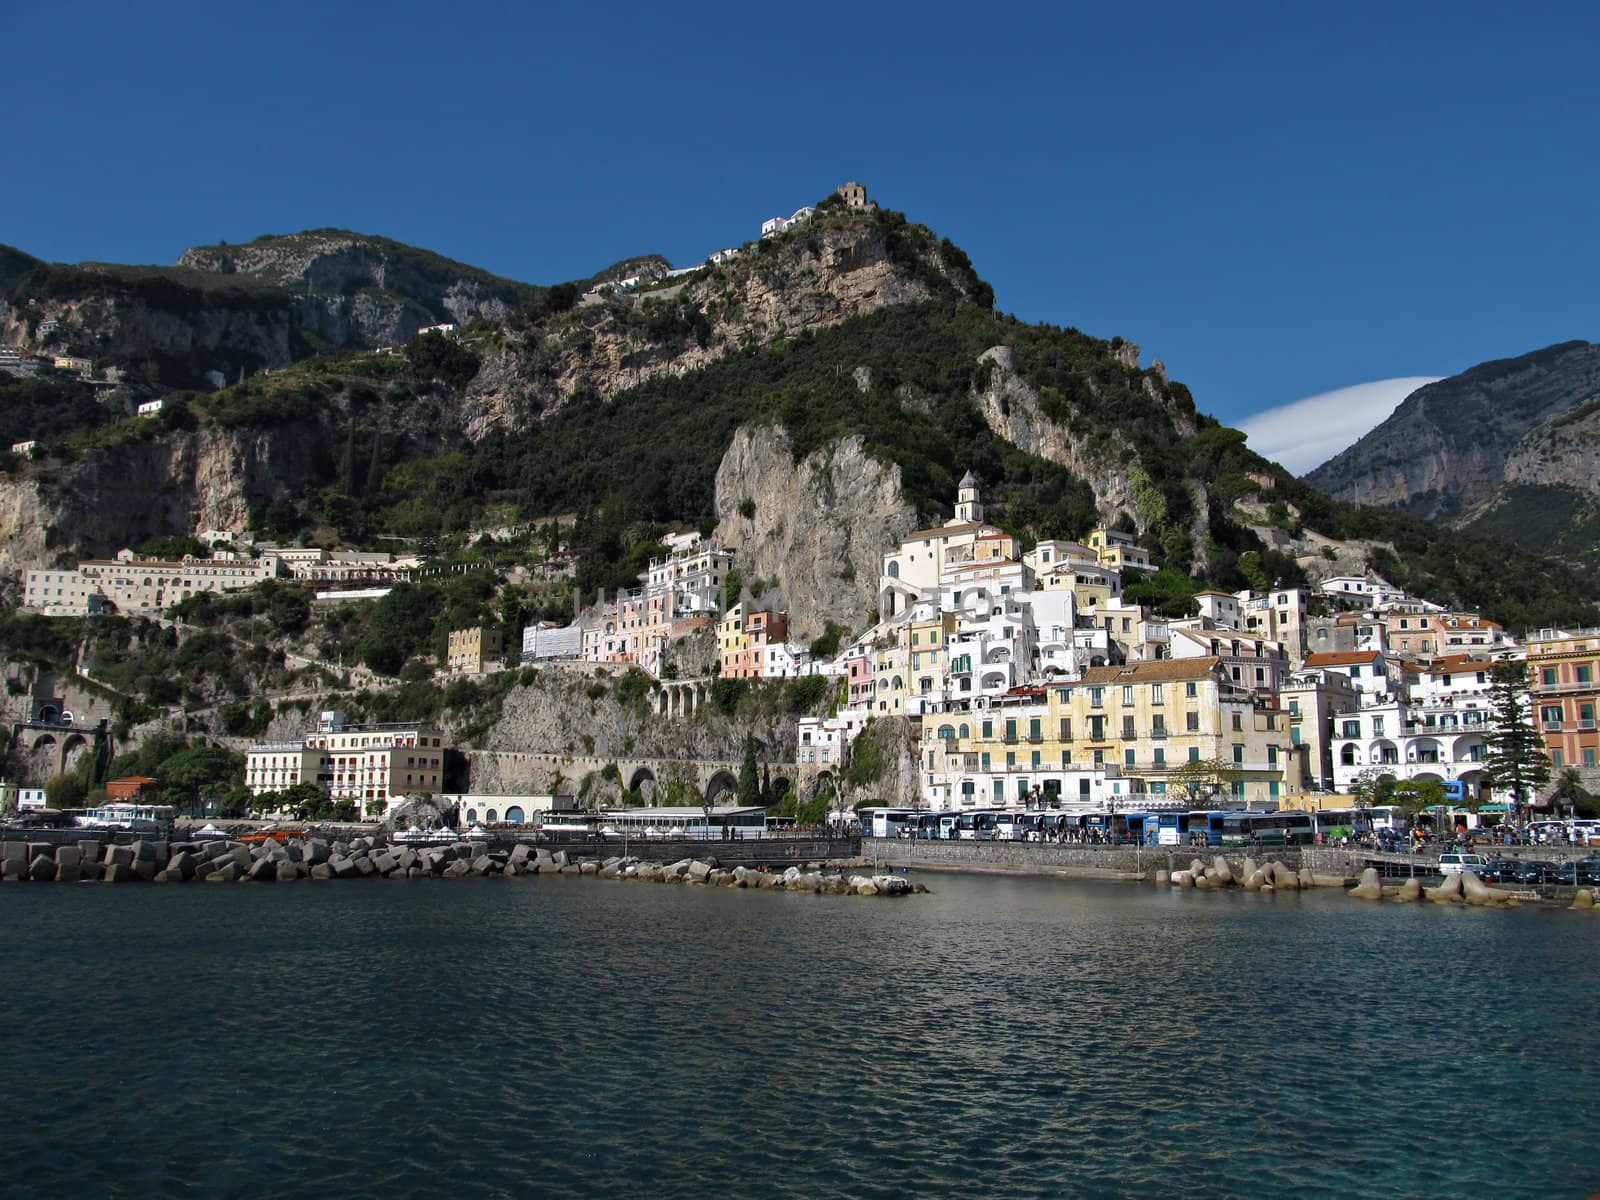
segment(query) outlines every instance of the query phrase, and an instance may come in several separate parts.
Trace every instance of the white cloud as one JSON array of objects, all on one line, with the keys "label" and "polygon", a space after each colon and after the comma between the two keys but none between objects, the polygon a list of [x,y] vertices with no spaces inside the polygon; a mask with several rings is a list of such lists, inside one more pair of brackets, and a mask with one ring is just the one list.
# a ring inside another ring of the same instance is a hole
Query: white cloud
[{"label": "white cloud", "polygon": [[1262,456],[1276,461],[1297,475],[1310,471],[1347,448],[1388,417],[1410,393],[1440,377],[1421,376],[1381,380],[1327,392],[1256,413],[1237,425],[1248,436],[1250,447]]}]

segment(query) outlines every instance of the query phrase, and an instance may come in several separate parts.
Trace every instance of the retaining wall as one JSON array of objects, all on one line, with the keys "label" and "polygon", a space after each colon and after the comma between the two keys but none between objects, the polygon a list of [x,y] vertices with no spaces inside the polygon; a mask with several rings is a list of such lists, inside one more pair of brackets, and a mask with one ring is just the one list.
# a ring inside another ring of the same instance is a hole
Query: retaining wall
[{"label": "retaining wall", "polygon": [[1198,847],[1076,846],[1047,843],[983,842],[863,838],[861,854],[888,866],[942,870],[1026,874],[1070,874],[1120,876],[1149,875],[1158,869],[1184,869],[1196,856],[1209,863],[1214,854],[1223,853],[1234,864],[1248,854],[1260,861],[1273,858],[1294,870],[1305,864],[1320,873],[1351,875],[1354,858],[1346,852],[1326,848],[1274,847],[1258,850],[1242,847]]}]

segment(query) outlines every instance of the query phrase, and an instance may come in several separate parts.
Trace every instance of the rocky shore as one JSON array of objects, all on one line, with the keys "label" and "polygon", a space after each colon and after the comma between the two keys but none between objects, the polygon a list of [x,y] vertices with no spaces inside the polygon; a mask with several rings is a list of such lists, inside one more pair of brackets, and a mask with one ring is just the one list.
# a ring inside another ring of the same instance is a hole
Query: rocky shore
[{"label": "rocky shore", "polygon": [[242,842],[229,840],[187,841],[143,840],[120,846],[88,837],[72,843],[7,841],[0,844],[0,880],[8,882],[274,882],[374,878],[530,877],[541,874],[591,875],[599,878],[740,888],[762,888],[833,895],[901,895],[928,890],[898,876],[845,874],[855,863],[820,863],[778,871],[757,870],[741,865],[726,870],[713,858],[660,863],[622,856],[578,856],[520,842],[508,849],[467,842],[427,846],[396,845],[381,838],[356,837],[347,840],[308,837],[279,841]]}]

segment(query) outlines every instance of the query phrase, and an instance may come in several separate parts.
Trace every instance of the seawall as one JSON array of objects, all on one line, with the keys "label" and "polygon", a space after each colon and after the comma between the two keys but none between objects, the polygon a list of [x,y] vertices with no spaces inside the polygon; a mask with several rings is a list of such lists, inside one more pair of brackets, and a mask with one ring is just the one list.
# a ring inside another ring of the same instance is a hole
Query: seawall
[{"label": "seawall", "polygon": [[[1198,856],[1208,862],[1223,849],[1214,847],[1086,846],[1015,842],[975,842],[869,838],[862,841],[861,856],[883,865],[922,870],[1123,879],[1151,878],[1156,870],[1183,870]],[[1304,866],[1323,874],[1355,875],[1357,855],[1329,848],[1291,846],[1260,849],[1229,847],[1225,853],[1232,859],[1248,853],[1259,859],[1272,858],[1294,871]]]}]

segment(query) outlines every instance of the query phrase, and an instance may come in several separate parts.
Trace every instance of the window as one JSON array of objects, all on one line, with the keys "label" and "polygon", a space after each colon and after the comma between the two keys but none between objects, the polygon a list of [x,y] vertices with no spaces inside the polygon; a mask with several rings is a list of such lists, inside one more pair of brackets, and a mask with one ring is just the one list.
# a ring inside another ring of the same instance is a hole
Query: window
[{"label": "window", "polygon": [[983,738],[987,739],[993,737],[993,730],[992,721],[988,720],[984,720],[981,725],[981,733]]},{"label": "window", "polygon": [[1198,693],[1198,684],[1194,681],[1189,681],[1185,683],[1185,694],[1186,698],[1196,698]]},{"label": "window", "polygon": [[1041,752],[1037,750],[1031,751],[1031,760],[1030,764],[1033,769],[1038,769],[1041,765]]},{"label": "window", "polygon": [[1199,731],[1199,713],[1192,711],[1186,713],[1186,731],[1192,733]]},{"label": "window", "polygon": [[1563,765],[1563,754],[1561,750],[1557,749],[1553,749],[1550,753],[1552,766],[1558,768]]},{"label": "window", "polygon": [[1103,701],[1104,687],[1092,687],[1089,689],[1090,695],[1090,703],[1092,708],[1099,708],[1103,707]]},{"label": "window", "polygon": [[1122,689],[1122,704],[1126,706],[1130,706],[1134,704],[1134,688],[1130,685],[1125,685]]},{"label": "window", "polygon": [[1563,718],[1563,711],[1559,704],[1541,707],[1541,719],[1546,726],[1560,726]]},{"label": "window", "polygon": [[1342,722],[1341,731],[1341,736],[1347,738],[1358,738],[1360,735],[1360,725],[1358,720],[1346,720]]},{"label": "window", "polygon": [[1242,714],[1235,712],[1231,714],[1231,728],[1236,731],[1242,730]]},{"label": "window", "polygon": [[1134,749],[1130,748],[1124,751],[1125,766],[1132,768],[1136,766],[1136,753]]},{"label": "window", "polygon": [[1593,747],[1585,747],[1582,751],[1582,762],[1584,767],[1596,767],[1596,749]]},{"label": "window", "polygon": [[1381,716],[1374,716],[1372,722],[1373,734],[1375,737],[1380,736],[1384,736],[1385,730],[1385,719]]},{"label": "window", "polygon": [[1058,738],[1062,741],[1068,741],[1072,740],[1072,723],[1070,717],[1064,717],[1059,719],[1059,729]]},{"label": "window", "polygon": [[1580,665],[1575,668],[1576,672],[1576,681],[1580,683],[1588,683],[1592,682],[1592,670],[1590,666],[1586,665]]},{"label": "window", "polygon": [[1188,762],[1197,762],[1200,758],[1200,753],[1198,747],[1191,746],[1188,750]]},{"label": "window", "polygon": [[1154,683],[1151,688],[1151,702],[1154,704],[1164,704],[1164,692],[1163,685],[1159,683]]},{"label": "window", "polygon": [[1029,724],[1029,740],[1035,742],[1042,741],[1042,735],[1041,720],[1038,718],[1031,718]]},{"label": "window", "polygon": [[1153,759],[1155,767],[1162,767],[1165,765],[1164,748],[1157,747],[1153,753]]},{"label": "window", "polygon": [[983,752],[980,759],[981,769],[986,772],[990,769],[991,763],[991,755],[987,752]]},{"label": "window", "polygon": [[1102,716],[1090,716],[1091,729],[1090,732],[1091,740],[1096,742],[1104,740],[1104,726],[1105,718]]},{"label": "window", "polygon": [[1244,745],[1236,743],[1232,745],[1233,761],[1236,764],[1242,764],[1244,760]]},{"label": "window", "polygon": [[1300,715],[1299,700],[1289,700],[1288,710],[1291,717],[1297,717]]},{"label": "window", "polygon": [[1007,751],[1006,756],[1006,765],[1008,769],[1016,766],[1015,752]]},{"label": "window", "polygon": [[1553,686],[1556,682],[1556,668],[1546,668],[1541,669],[1541,678],[1543,686]]}]

